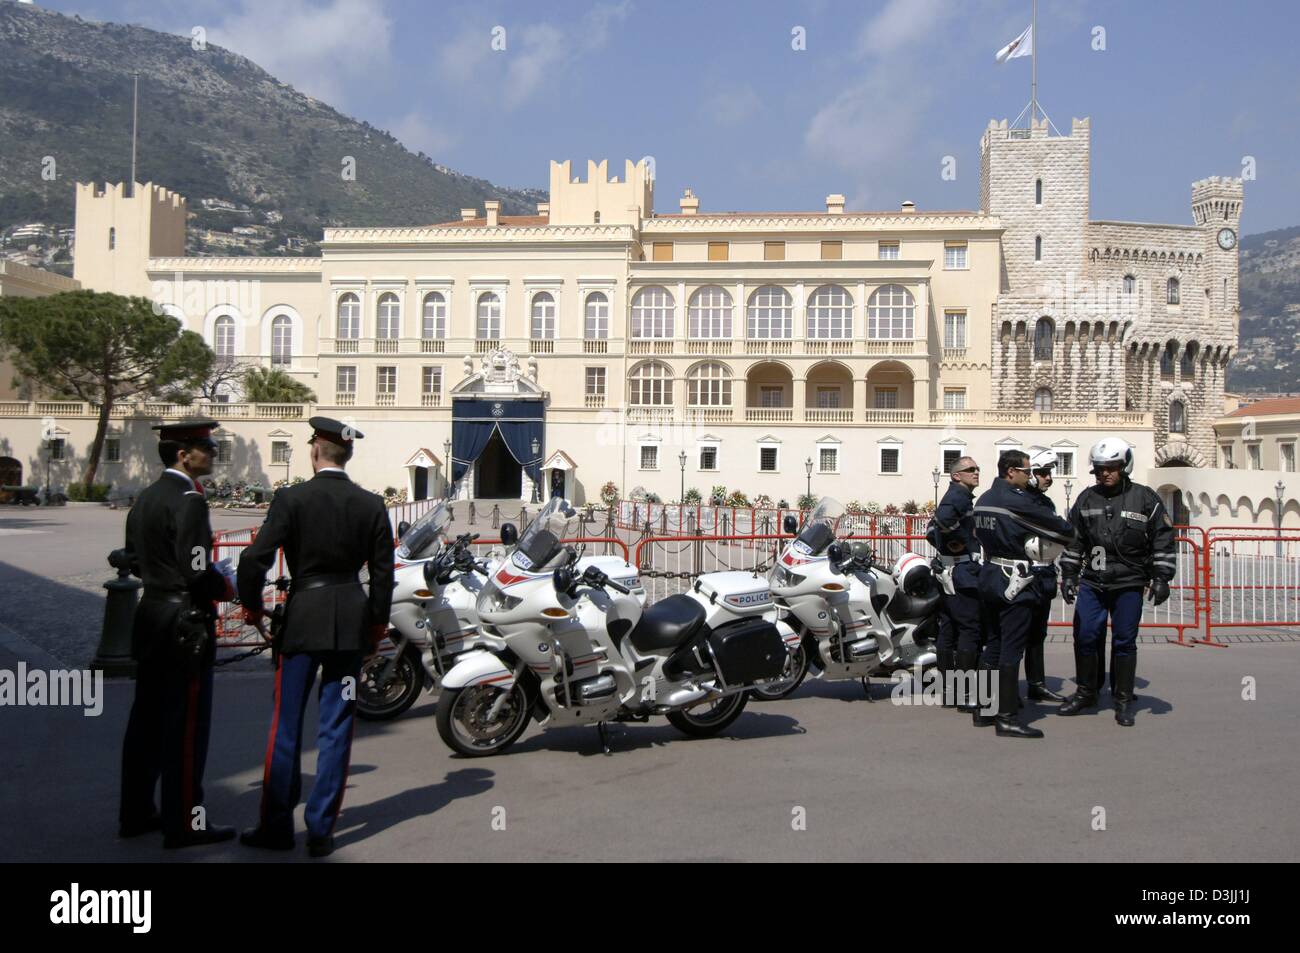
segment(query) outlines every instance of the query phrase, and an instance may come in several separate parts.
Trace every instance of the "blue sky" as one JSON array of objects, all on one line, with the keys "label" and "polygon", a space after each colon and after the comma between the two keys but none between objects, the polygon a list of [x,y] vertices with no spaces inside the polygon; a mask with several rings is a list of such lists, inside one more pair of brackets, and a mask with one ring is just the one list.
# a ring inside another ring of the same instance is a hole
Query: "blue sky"
[{"label": "blue sky", "polygon": [[[993,54],[1029,24],[1029,0],[754,0],[596,0],[423,2],[412,0],[57,0],[43,5],[92,19],[130,22],[185,35],[203,25],[210,41],[248,56],[280,78],[453,167],[507,186],[547,187],[548,159],[612,159],[655,157],[657,210],[674,212],[683,188],[692,187],[705,211],[816,209],[832,191],[847,194],[849,209],[889,209],[910,198],[922,209],[978,207],[978,139],[989,118],[1014,118],[1029,99],[1030,63],[1026,57],[997,65]],[[1039,14],[1039,99],[1059,129],[1068,132],[1071,116],[1093,118],[1092,215],[1097,218],[1188,223],[1190,182],[1210,174],[1241,175],[1243,157],[1254,157],[1256,180],[1247,182],[1243,232],[1251,233],[1300,224],[1300,81],[1294,53],[1300,8],[1293,0],[1096,2],[1041,0]],[[940,177],[945,155],[956,158],[956,180]],[[805,28],[806,50],[792,50],[793,28]],[[492,50],[493,28],[504,27],[505,51]],[[1105,50],[1093,50],[1095,27],[1105,28]]]}]

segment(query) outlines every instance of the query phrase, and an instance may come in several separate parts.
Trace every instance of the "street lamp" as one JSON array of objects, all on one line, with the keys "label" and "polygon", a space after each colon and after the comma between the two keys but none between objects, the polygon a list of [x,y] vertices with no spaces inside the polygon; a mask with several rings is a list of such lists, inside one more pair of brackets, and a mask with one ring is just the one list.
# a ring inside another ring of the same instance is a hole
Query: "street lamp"
[{"label": "street lamp", "polygon": [[[1275,485],[1276,501],[1276,509],[1275,518],[1277,526],[1277,534],[1281,537],[1283,496],[1286,486],[1280,479]],[[1283,553],[1283,545],[1280,537],[1276,545],[1277,555],[1280,557]]]},{"label": "street lamp", "polygon": [[1066,513],[1069,513],[1071,505],[1071,498],[1073,483],[1072,479],[1067,478],[1063,482],[1066,499]]},{"label": "street lamp", "polygon": [[286,475],[285,480],[287,486],[290,479],[290,473],[292,450],[292,446],[286,443],[284,450],[284,461],[286,468]]},{"label": "street lamp", "polygon": [[444,451],[444,468],[445,496],[450,499],[452,492],[451,476],[452,464],[451,458],[452,444],[452,440],[448,439],[443,443]]},{"label": "street lamp", "polygon": [[808,457],[805,462],[805,468],[807,477],[806,492],[806,496],[811,502],[811,477],[814,465],[812,458]]},{"label": "street lamp", "polygon": [[937,509],[939,483],[942,475],[940,470],[937,466],[932,469],[932,478],[934,489],[934,504]]},{"label": "street lamp", "polygon": [[684,504],[684,475],[688,459],[687,453],[683,449],[679,454],[679,461],[681,473],[681,479],[679,497],[679,506]]},{"label": "street lamp", "polygon": [[[533,456],[533,460],[537,461],[540,450],[540,444],[538,439],[535,435],[531,441],[531,451]],[[542,498],[540,494],[541,490],[537,482],[533,484],[532,502],[540,502]]]}]

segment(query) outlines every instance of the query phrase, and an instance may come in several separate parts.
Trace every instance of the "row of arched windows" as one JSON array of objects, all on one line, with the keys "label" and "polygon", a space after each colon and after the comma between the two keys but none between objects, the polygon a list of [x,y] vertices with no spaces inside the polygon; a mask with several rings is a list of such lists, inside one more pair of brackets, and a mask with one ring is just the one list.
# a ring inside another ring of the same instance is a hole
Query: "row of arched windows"
[{"label": "row of arched windows", "polygon": [[[287,315],[281,314],[272,319],[270,340],[271,346],[271,364],[276,365],[286,365],[292,363],[293,349],[293,320]],[[233,361],[235,357],[236,326],[234,317],[227,314],[216,317],[213,327],[213,349],[218,361],[227,363]]]},{"label": "row of arched windows", "polygon": [[[873,339],[912,339],[915,328],[915,299],[902,285],[887,285],[877,289],[867,301],[867,333]],[[853,337],[853,296],[840,285],[827,285],[816,288],[809,296],[805,309],[807,336],[812,339],[845,339]],[[788,291],[778,286],[763,286],[751,293],[746,311],[746,336],[752,339],[790,339],[794,333],[794,302]],[[687,303],[687,334],[694,339],[731,339],[734,308],[732,295],[722,286],[712,285],[696,289]],[[672,293],[662,286],[640,288],[631,299],[631,338],[674,338],[676,302]],[[475,336],[480,339],[498,338],[502,332],[502,296],[495,291],[480,292],[475,303]],[[531,296],[530,328],[533,339],[555,338],[558,308],[553,293],[542,291]],[[584,337],[589,339],[609,337],[611,301],[602,291],[587,294],[584,304]],[[448,300],[442,292],[432,291],[422,297],[422,338],[445,338],[447,334]],[[357,293],[347,292],[338,299],[336,336],[344,341],[361,337],[361,300]],[[376,337],[383,339],[399,337],[401,325],[400,300],[395,293],[383,293],[377,301]]]}]

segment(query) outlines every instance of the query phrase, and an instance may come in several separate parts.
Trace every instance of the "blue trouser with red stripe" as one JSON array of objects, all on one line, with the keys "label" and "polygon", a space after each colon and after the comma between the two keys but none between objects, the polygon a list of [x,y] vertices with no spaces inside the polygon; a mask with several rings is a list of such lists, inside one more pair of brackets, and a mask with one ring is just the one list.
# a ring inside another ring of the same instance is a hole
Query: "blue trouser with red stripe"
[{"label": "blue trouser with red stripe", "polygon": [[1143,587],[1098,590],[1085,582],[1080,585],[1076,601],[1074,633],[1077,647],[1081,652],[1103,654],[1108,620],[1112,635],[1113,657],[1122,657],[1136,654],[1137,648],[1136,642],[1143,608]]},{"label": "blue trouser with red stripe", "polygon": [[293,834],[293,812],[301,796],[301,756],[304,715],[318,667],[321,671],[316,779],[306,805],[305,821],[309,837],[324,837],[332,834],[341,805],[347,781],[354,722],[355,700],[362,657],[360,652],[321,652],[282,655],[279,659],[276,676],[274,713],[266,752],[261,810],[261,827],[272,835]]}]

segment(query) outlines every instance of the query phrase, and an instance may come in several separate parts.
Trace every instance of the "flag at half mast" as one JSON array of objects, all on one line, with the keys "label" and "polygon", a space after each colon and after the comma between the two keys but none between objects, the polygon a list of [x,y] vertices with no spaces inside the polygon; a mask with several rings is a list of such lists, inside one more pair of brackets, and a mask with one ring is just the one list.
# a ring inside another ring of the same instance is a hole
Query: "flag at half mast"
[{"label": "flag at half mast", "polygon": [[996,62],[1001,63],[1013,58],[1033,55],[1033,28],[1032,24],[1016,38],[996,53]]}]

